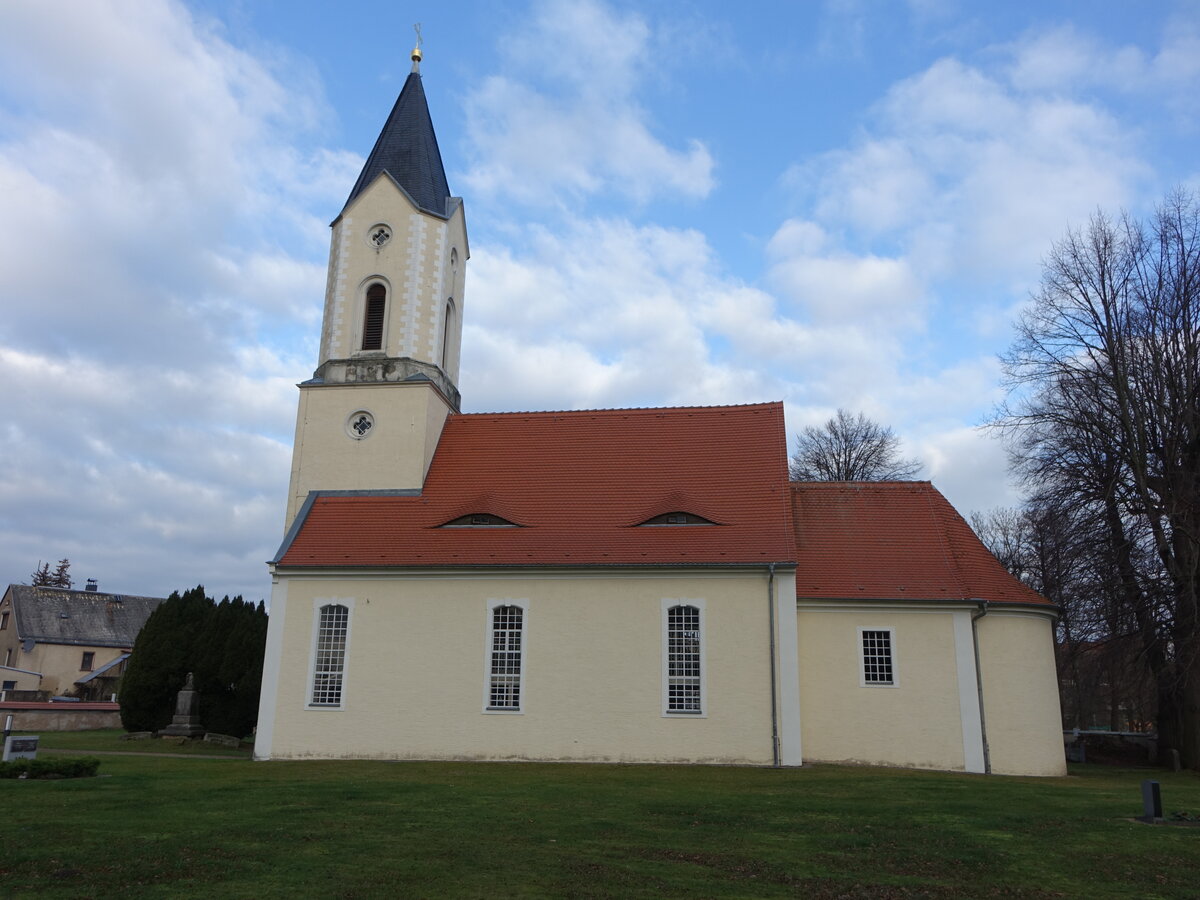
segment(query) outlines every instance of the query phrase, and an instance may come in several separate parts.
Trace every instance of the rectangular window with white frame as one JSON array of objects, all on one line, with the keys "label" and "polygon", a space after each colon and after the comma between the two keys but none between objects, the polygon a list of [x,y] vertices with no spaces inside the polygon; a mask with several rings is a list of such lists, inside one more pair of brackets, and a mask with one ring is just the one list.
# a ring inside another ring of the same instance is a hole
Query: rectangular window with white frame
[{"label": "rectangular window with white frame", "polygon": [[897,685],[897,671],[895,653],[894,629],[890,627],[866,628],[861,626],[858,630],[859,638],[861,685],[892,687]]},{"label": "rectangular window with white frame", "polygon": [[523,713],[523,691],[526,654],[525,637],[528,613],[528,601],[497,600],[488,602],[488,636],[486,656],[484,711],[491,713]]},{"label": "rectangular window with white frame", "polygon": [[307,705],[310,709],[338,709],[343,707],[345,698],[344,683],[349,645],[351,601],[343,600],[333,601],[319,600],[314,603],[313,643],[310,672],[310,682]]},{"label": "rectangular window with white frame", "polygon": [[704,645],[704,603],[697,600],[664,600],[662,604],[663,716],[706,716],[706,707]]}]

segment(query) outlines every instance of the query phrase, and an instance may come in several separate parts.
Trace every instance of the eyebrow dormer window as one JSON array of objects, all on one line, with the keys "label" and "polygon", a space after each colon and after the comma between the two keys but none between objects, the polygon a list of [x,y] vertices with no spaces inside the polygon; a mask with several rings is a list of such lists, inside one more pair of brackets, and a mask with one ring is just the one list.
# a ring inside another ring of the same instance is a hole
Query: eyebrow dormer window
[{"label": "eyebrow dormer window", "polygon": [[479,513],[462,516],[445,523],[440,527],[470,528],[468,527],[483,528],[512,527],[521,527],[514,523],[497,515]]},{"label": "eyebrow dormer window", "polygon": [[681,511],[676,511],[655,516],[639,524],[638,526],[694,525],[716,525],[713,521],[699,515]]},{"label": "eyebrow dormer window", "polygon": [[386,290],[383,284],[375,283],[367,289],[361,350],[382,350],[383,333],[386,305]]}]

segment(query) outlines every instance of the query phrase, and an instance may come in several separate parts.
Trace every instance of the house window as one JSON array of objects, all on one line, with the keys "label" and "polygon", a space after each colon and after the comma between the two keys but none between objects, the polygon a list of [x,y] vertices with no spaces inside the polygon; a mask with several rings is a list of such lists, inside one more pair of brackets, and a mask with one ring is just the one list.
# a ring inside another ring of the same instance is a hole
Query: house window
[{"label": "house window", "polygon": [[697,514],[679,511],[654,516],[640,523],[641,526],[684,525],[715,525],[713,521]]},{"label": "house window", "polygon": [[448,528],[512,528],[519,527],[515,523],[496,515],[485,513],[475,513],[462,516],[444,523],[441,527]]},{"label": "house window", "polygon": [[518,712],[522,710],[523,636],[525,610],[516,604],[494,605],[490,611],[490,624],[486,710]]},{"label": "house window", "polygon": [[5,656],[5,661],[4,665],[8,668],[11,664],[12,656],[13,652],[12,648],[7,648]]},{"label": "house window", "polygon": [[8,626],[10,612],[6,611],[0,614],[0,630],[7,630]]},{"label": "house window", "polygon": [[16,689],[17,680],[5,680],[2,684],[1,690],[7,691]]},{"label": "house window", "polygon": [[95,653],[90,651],[86,651],[82,653],[80,669],[82,671],[92,671],[94,664],[94,659]]},{"label": "house window", "polygon": [[893,629],[889,628],[871,629],[859,628],[862,668],[862,686],[894,686],[896,682],[896,672],[893,654]]},{"label": "house window", "polygon": [[377,350],[382,349],[386,302],[386,288],[381,283],[374,283],[368,287],[366,294],[362,344],[361,350]]},{"label": "house window", "polygon": [[310,698],[310,707],[341,707],[343,695],[343,682],[348,634],[349,610],[347,606],[339,604],[326,604],[319,608],[314,656],[312,688]]},{"label": "house window", "polygon": [[664,713],[669,715],[682,714],[696,715],[704,712],[703,655],[703,614],[700,606],[689,604],[665,605],[664,649]]}]

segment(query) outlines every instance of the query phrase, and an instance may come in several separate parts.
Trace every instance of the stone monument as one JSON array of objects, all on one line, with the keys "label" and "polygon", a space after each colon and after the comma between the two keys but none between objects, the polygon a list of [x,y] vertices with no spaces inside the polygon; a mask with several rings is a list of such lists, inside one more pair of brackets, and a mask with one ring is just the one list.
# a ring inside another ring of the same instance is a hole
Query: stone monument
[{"label": "stone monument", "polygon": [[159,736],[196,737],[202,736],[206,731],[200,723],[199,710],[199,695],[195,689],[193,674],[188,673],[183,689],[178,692],[175,713],[171,724],[159,732]]}]

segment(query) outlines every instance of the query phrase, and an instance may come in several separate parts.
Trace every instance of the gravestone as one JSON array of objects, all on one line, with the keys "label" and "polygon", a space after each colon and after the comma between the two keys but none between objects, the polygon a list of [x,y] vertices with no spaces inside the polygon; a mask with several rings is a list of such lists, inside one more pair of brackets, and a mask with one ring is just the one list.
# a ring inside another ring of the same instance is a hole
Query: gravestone
[{"label": "gravestone", "polygon": [[1145,779],[1142,783],[1142,791],[1144,814],[1138,821],[1154,824],[1163,822],[1163,817],[1160,786],[1159,782]]},{"label": "gravestone", "polygon": [[175,713],[171,724],[159,732],[159,736],[180,737],[198,737],[204,734],[205,730],[200,722],[199,711],[199,695],[195,689],[193,674],[189,672],[182,690],[178,691]]}]

